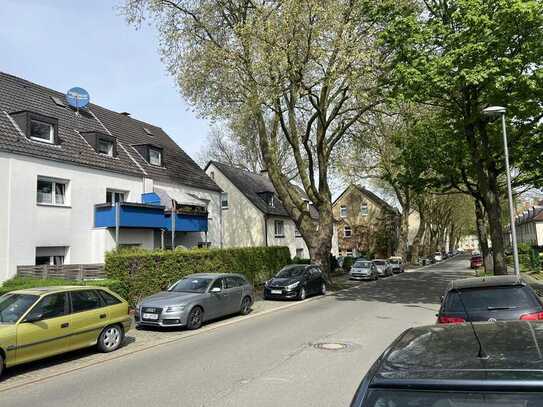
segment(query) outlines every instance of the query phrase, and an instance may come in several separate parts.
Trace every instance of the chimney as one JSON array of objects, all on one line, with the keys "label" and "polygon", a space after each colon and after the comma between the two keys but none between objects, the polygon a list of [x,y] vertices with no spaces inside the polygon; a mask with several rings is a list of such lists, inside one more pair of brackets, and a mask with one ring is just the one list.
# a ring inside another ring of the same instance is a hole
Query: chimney
[{"label": "chimney", "polygon": [[269,178],[268,171],[267,169],[263,169],[260,171],[260,175],[265,176],[263,177]]},{"label": "chimney", "polygon": [[127,117],[130,117],[130,113],[128,112],[121,112],[120,114]]}]

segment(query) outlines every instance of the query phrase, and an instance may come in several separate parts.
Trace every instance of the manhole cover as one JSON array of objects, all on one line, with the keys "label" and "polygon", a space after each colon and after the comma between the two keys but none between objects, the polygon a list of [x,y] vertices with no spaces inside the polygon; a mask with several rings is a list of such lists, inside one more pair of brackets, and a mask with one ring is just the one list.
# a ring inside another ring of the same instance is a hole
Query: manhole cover
[{"label": "manhole cover", "polygon": [[315,348],[325,350],[329,350],[333,351],[347,349],[348,345],[344,343],[318,343],[313,345]]}]

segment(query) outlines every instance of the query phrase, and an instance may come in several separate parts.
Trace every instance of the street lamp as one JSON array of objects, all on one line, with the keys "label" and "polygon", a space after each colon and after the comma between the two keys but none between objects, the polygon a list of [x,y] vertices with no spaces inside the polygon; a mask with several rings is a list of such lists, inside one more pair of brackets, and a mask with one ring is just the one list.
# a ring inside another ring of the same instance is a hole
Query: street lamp
[{"label": "street lamp", "polygon": [[517,276],[519,276],[520,269],[519,264],[517,243],[515,223],[515,214],[513,204],[510,169],[509,164],[509,158],[505,119],[506,109],[505,107],[495,106],[490,106],[482,110],[483,115],[492,117],[501,116],[504,147],[505,160],[507,180],[508,195],[510,214],[510,223],[512,244],[513,248],[514,266],[514,271]]}]

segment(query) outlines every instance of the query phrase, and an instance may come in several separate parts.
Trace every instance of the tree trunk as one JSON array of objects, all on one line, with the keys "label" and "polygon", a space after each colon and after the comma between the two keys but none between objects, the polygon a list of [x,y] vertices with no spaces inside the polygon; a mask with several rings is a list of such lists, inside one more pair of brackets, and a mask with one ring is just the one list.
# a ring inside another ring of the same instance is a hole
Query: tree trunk
[{"label": "tree trunk", "polygon": [[412,249],[412,253],[411,260],[412,264],[416,264],[418,260],[420,247],[421,242],[425,232],[426,226],[426,224],[421,215],[418,230],[413,242]]},{"label": "tree trunk", "polygon": [[475,202],[476,226],[477,236],[478,238],[485,271],[485,273],[489,273],[491,270],[490,263],[491,265],[490,254],[488,244],[487,232],[486,225],[486,219],[482,203],[477,200]]},{"label": "tree trunk", "polygon": [[489,226],[489,230],[492,244],[492,256],[495,275],[502,275],[507,274],[507,265],[505,261],[504,250],[504,240],[501,222],[501,210],[499,201],[497,199],[493,199],[487,206],[487,213]]},{"label": "tree trunk", "polygon": [[407,257],[408,239],[409,216],[409,212],[408,208],[403,208],[403,210],[400,219],[400,226],[398,247],[397,251],[398,251],[397,255],[402,257],[403,261],[406,261]]},{"label": "tree trunk", "polygon": [[333,228],[333,215],[332,215],[331,206],[329,211],[321,211],[319,221],[319,226],[312,238],[305,241],[309,250],[311,261],[320,266],[323,273],[328,277],[328,281],[331,281],[330,274],[332,270],[330,268],[330,258],[332,246]]}]

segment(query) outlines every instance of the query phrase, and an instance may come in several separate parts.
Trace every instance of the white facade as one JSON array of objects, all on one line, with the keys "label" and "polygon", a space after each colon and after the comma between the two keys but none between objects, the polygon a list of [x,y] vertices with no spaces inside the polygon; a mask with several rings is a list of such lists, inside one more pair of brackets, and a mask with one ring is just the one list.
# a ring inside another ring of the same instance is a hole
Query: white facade
[{"label": "white facade", "polygon": [[[5,153],[0,153],[0,189],[3,193],[3,200],[0,206],[0,283],[15,275],[17,265],[35,265],[36,256],[64,256],[64,264],[97,263],[103,262],[105,252],[115,247],[115,230],[110,228],[94,228],[94,204],[106,203],[106,189],[125,192],[125,202],[141,202],[141,194],[148,191],[153,184],[153,180],[59,162]],[[208,240],[212,246],[220,246],[220,193],[177,184],[168,186],[186,193],[190,193],[209,201]],[[37,203],[37,177],[67,182],[65,204],[57,206]],[[150,229],[131,229],[121,228],[119,238],[120,245],[134,245],[150,249],[160,247],[160,232]],[[204,233],[192,233],[182,234],[178,233],[176,244],[192,247],[205,239]],[[155,185],[164,185],[155,181]]]},{"label": "white facade", "polygon": [[[270,216],[266,215],[251,202],[214,164],[210,163],[205,171],[228,196],[228,205],[222,209],[222,226],[223,234],[222,239],[224,247],[283,246],[289,247],[292,257],[309,258],[309,251],[302,237],[297,235],[294,221],[288,217]],[[283,235],[276,234],[276,222],[283,222]]]}]

